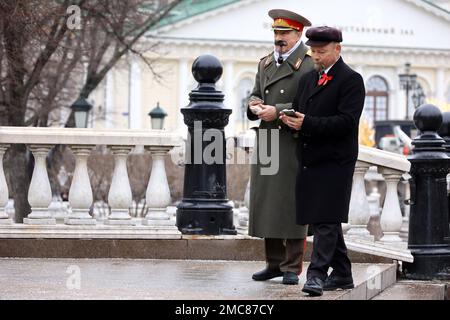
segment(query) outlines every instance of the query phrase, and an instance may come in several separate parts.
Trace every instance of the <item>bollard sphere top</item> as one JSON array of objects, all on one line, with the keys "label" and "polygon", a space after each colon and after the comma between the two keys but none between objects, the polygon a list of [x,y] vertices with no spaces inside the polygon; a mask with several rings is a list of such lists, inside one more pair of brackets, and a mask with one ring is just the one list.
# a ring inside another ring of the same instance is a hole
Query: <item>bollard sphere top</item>
[{"label": "bollard sphere top", "polygon": [[442,123],[443,119],[442,113],[439,108],[433,105],[429,104],[424,104],[416,109],[414,116],[414,122],[417,128],[422,132],[430,131],[434,132],[438,131]]},{"label": "bollard sphere top", "polygon": [[216,83],[220,78],[223,72],[223,68],[219,60],[213,55],[206,54],[200,56],[193,62],[192,69],[192,73],[196,81],[200,83]]}]

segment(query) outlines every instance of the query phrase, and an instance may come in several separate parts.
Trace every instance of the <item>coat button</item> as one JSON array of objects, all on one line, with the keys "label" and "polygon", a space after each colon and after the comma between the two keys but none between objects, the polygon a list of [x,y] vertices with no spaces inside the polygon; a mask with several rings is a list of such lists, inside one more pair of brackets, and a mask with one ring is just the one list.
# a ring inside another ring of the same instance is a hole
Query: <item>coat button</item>
[{"label": "coat button", "polygon": [[269,92],[269,90],[265,90],[265,94],[268,94]]},{"label": "coat button", "polygon": [[304,171],[308,170],[307,169],[306,165],[305,167],[304,165],[302,169],[304,170],[302,171]]},{"label": "coat button", "polygon": [[280,93],[283,94],[284,92],[283,88],[282,90],[281,88]]},{"label": "coat button", "polygon": [[305,148],[309,145],[306,143],[304,143],[303,146]]}]

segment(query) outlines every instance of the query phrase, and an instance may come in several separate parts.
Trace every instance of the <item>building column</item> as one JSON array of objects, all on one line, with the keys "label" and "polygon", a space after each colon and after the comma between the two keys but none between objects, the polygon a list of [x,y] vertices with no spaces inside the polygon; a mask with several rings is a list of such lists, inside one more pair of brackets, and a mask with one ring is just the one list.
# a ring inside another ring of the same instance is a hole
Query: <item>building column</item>
[{"label": "building column", "polygon": [[184,119],[183,115],[179,109],[186,107],[189,103],[189,90],[188,85],[189,75],[188,60],[184,58],[179,60],[179,87],[178,108],[175,109],[177,113],[175,116],[178,120],[179,125],[178,126],[179,135],[185,139],[187,138],[187,128],[184,123]]},{"label": "building column", "polygon": [[108,128],[113,128],[114,118],[114,69],[112,69],[107,73],[106,77],[105,94],[105,127]]},{"label": "building column", "polygon": [[446,91],[445,84],[446,84],[445,77],[445,69],[441,68],[440,67],[437,71],[436,76],[436,87],[435,98],[439,101],[437,102],[442,103],[446,102],[445,91]]},{"label": "building column", "polygon": [[236,120],[238,116],[237,108],[235,100],[234,87],[234,61],[226,61],[224,69],[224,91],[225,97],[224,104],[227,109],[232,109],[232,113],[229,117],[229,121],[227,126],[225,128],[225,137],[235,136],[235,128]]},{"label": "building column", "polygon": [[141,113],[142,115],[141,107],[142,109],[141,100],[141,88],[142,84],[141,79],[141,70],[139,61],[137,57],[133,56],[132,55],[130,63],[129,92],[129,96],[128,125],[129,129],[141,129]]},{"label": "building column", "polygon": [[394,82],[394,86],[392,89],[393,93],[391,102],[389,104],[389,112],[390,114],[389,119],[395,119],[404,120],[406,116],[406,95],[405,91],[400,88],[400,85],[398,75],[405,72],[403,65],[397,67],[395,71],[395,76],[396,78]]},{"label": "building column", "polygon": [[364,73],[364,66],[362,65],[356,65],[354,68],[355,71],[358,72],[365,80]]}]

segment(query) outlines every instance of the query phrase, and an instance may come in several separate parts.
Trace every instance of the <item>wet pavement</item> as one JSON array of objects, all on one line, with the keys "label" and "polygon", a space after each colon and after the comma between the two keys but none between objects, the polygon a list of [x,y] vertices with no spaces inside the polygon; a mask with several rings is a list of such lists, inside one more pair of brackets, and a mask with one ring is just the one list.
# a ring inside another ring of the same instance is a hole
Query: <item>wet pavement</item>
[{"label": "wet pavement", "polygon": [[[321,298],[311,298],[301,292],[305,279],[308,263],[304,263],[304,272],[300,275],[300,285],[282,285],[281,277],[263,282],[258,282],[251,279],[252,274],[266,266],[262,261],[229,261],[125,259],[42,259],[20,258],[0,258],[0,299],[14,300],[19,299],[127,299],[135,300],[146,299],[169,300],[239,300],[318,299],[349,299],[348,291],[325,292]],[[395,266],[388,264],[353,264],[353,274],[356,288],[355,293],[361,288],[378,274],[381,282],[381,274],[389,273],[391,278],[394,269],[394,279],[389,280],[395,282]],[[383,284],[387,286],[392,284],[383,279]],[[358,298],[365,299],[365,293]]]}]

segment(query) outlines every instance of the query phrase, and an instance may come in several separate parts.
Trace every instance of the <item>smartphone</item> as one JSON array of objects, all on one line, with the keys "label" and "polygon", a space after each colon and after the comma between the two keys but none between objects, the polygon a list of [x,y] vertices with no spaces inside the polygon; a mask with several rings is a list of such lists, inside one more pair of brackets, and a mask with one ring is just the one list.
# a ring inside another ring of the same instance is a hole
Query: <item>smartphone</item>
[{"label": "smartphone", "polygon": [[296,117],[295,112],[295,110],[293,109],[284,109],[280,111],[282,112],[286,115],[292,117]]}]

